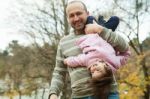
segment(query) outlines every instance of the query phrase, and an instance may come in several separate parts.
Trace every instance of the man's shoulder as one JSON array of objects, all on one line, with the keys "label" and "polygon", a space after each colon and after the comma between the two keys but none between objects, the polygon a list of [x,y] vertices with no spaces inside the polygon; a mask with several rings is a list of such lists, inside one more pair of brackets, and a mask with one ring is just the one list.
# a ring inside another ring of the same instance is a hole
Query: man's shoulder
[{"label": "man's shoulder", "polygon": [[64,35],[61,39],[60,41],[62,42],[68,40],[72,38],[72,35],[70,34],[66,35]]}]

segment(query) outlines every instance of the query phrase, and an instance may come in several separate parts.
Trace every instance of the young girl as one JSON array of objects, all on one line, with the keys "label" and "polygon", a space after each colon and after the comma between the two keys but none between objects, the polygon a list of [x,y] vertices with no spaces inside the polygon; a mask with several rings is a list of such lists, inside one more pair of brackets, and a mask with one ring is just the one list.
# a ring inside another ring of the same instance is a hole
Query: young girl
[{"label": "young girl", "polygon": [[[112,82],[113,77],[112,76],[112,72],[116,71],[121,65],[125,64],[125,63],[127,59],[130,54],[129,50],[128,50],[124,52],[120,52],[116,50],[108,43],[104,40],[96,33],[97,34],[88,34],[78,39],[76,43],[82,51],[83,53],[76,56],[69,57],[64,60],[64,63],[71,67],[87,66],[87,67],[90,71],[92,76],[91,85],[93,86],[93,90],[95,94],[94,97],[94,98],[99,99],[108,99],[106,98],[109,92],[110,85]],[[91,20],[93,21],[91,16],[89,16],[87,20],[87,23],[92,23],[90,22]],[[106,23],[110,23],[113,25],[113,21],[116,22],[113,20],[110,21]],[[106,26],[106,24],[105,24],[104,26]]]},{"label": "young girl", "polygon": [[129,55],[130,55],[129,50],[128,50],[125,52],[119,53],[121,52],[116,52],[112,46],[104,40],[97,34],[88,34],[78,39],[77,42],[76,42],[79,47],[82,51],[84,53],[77,55],[79,56],[74,56],[66,58],[64,61],[68,66],[72,67],[83,66],[87,66],[88,68],[92,65],[91,64],[97,61],[105,61],[105,63],[109,65],[110,68],[114,71],[115,71],[122,65],[124,65]]}]

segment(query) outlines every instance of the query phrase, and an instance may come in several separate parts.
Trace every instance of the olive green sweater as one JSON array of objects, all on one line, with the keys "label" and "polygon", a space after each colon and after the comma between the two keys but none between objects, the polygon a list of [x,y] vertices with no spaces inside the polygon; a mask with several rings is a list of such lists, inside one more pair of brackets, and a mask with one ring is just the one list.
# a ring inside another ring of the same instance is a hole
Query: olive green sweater
[{"label": "olive green sweater", "polygon": [[[73,33],[70,33],[70,34],[66,36],[61,39],[59,44],[58,46],[56,60],[56,65],[54,70],[52,79],[50,89],[50,94],[55,93],[53,94],[59,95],[63,87],[66,73],[69,72],[70,77],[71,79],[72,97],[74,98],[78,98],[82,97],[89,96],[93,95],[92,90],[92,89],[89,85],[88,80],[92,79],[91,78],[90,73],[87,69],[86,67],[78,67],[74,68],[68,67],[65,65],[64,66],[63,60],[67,57],[71,56],[75,56],[81,53],[82,53],[80,49],[75,43],[76,40],[80,38],[80,37],[84,35],[84,34],[77,35]],[[102,33],[100,33],[100,36],[108,42],[114,47],[121,52],[122,52],[126,51],[129,47],[128,43],[119,35],[113,32],[112,31],[105,28],[104,29]],[[114,77],[114,81],[111,86],[111,90],[109,91],[113,92],[117,91],[117,84]]]}]

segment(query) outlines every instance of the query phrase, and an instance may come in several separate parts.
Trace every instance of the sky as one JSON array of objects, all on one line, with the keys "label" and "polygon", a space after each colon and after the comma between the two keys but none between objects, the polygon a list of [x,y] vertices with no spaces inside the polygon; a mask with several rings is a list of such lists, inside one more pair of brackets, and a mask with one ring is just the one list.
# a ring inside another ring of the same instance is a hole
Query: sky
[{"label": "sky", "polygon": [[[15,16],[12,15],[14,15],[13,10],[17,8],[16,7],[17,5],[19,8],[19,4],[18,6],[16,1],[17,0],[0,0],[0,51],[4,50],[12,40],[18,40],[20,44],[26,45],[30,43],[29,42],[28,40],[23,34],[19,33],[18,32],[18,31],[20,27],[20,26],[17,25],[14,20],[15,20]],[[90,11],[90,12],[94,10],[95,6],[99,6],[100,3],[97,3],[98,0],[93,0],[96,2],[94,2],[90,0],[83,0],[88,7],[88,8]],[[144,33],[140,35],[144,37],[149,30],[150,32],[150,28],[146,27],[150,24],[148,23],[146,23],[146,24],[142,26]],[[24,0],[29,3],[36,2],[39,4],[42,4],[41,0]],[[109,6],[111,0],[107,0],[109,1],[107,5]],[[104,0],[100,0],[102,1]]]},{"label": "sky", "polygon": [[[21,33],[19,33],[20,26],[16,24],[18,23],[16,22],[15,24],[15,13],[12,12],[15,11],[18,6],[19,8],[19,4],[17,7],[17,1],[15,0],[0,0],[0,51],[5,50],[8,46],[9,43],[13,40],[18,40],[19,42],[19,44],[26,45],[30,44],[29,43],[26,36],[25,36]],[[30,3],[32,3],[30,2],[35,0],[25,0]],[[38,0],[40,1],[42,0]],[[18,11],[17,13],[19,13]]]},{"label": "sky", "polygon": [[12,18],[10,17],[11,15],[10,8],[12,7],[11,4],[13,0],[0,0],[0,50],[2,50],[6,48],[8,44],[8,43],[14,39],[18,39],[20,38],[18,34],[16,34],[17,30],[17,28],[18,27],[14,26],[9,25],[8,21],[6,20],[11,20],[9,21],[13,20],[9,18]]},{"label": "sky", "polygon": [[[15,22],[14,19],[15,21],[15,17],[12,15],[14,15],[13,10],[17,9],[16,8],[17,3],[16,0],[0,0],[0,51],[4,50],[12,40],[18,40],[20,44],[26,45],[30,42],[28,42],[26,37],[23,34],[19,33],[18,32],[19,28],[20,28],[17,24],[11,22]],[[26,2],[31,3],[35,1],[36,2],[39,4],[43,4],[40,2],[43,0],[25,0]],[[91,5],[91,2],[88,2],[91,0],[84,0],[85,3],[89,5],[90,3]],[[89,7],[95,6],[95,3],[92,3],[93,4]],[[91,7],[90,9],[92,9]]]}]

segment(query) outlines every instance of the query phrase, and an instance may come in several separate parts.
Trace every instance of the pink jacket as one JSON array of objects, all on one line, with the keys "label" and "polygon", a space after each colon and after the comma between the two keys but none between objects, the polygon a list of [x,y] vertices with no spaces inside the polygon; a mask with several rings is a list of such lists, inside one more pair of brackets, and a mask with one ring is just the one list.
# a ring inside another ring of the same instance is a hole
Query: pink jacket
[{"label": "pink jacket", "polygon": [[112,46],[104,40],[97,34],[88,34],[78,39],[76,43],[82,51],[84,53],[77,55],[79,56],[75,56],[69,57],[66,59],[67,65],[71,67],[84,66],[89,66],[94,62],[101,59],[102,60],[106,62],[110,66],[113,71],[116,71],[120,66],[125,64],[127,60],[127,59],[130,55],[130,51],[128,49],[126,52],[122,53],[116,52]]}]

